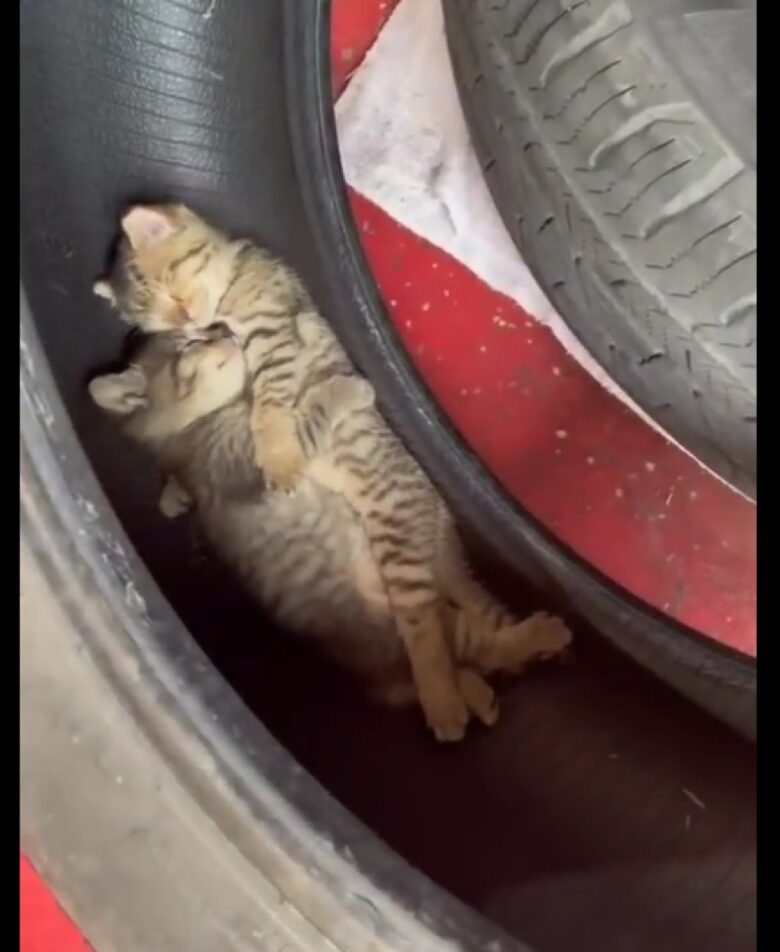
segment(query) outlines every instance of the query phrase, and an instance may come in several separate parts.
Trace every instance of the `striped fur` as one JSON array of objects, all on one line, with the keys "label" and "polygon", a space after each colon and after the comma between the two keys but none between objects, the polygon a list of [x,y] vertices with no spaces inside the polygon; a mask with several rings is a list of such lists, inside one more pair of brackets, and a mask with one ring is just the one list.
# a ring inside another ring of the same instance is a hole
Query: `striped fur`
[{"label": "striped fur", "polygon": [[[403,644],[421,705],[432,728],[441,739],[459,739],[475,706],[484,708],[489,690],[476,672],[518,669],[534,657],[554,654],[564,649],[571,638],[561,620],[540,614],[520,623],[469,576],[449,512],[432,484],[374,407],[372,388],[356,371],[292,270],[246,241],[231,242],[181,206],[136,207],[123,218],[125,242],[120,272],[103,291],[128,318],[151,330],[169,329],[196,337],[216,322],[224,323],[243,350],[250,398],[244,411],[250,448],[268,486],[295,490],[288,505],[304,507],[314,486],[334,505],[347,506],[367,543],[362,558],[378,570],[395,651]],[[216,467],[210,479],[221,487],[224,467]],[[182,420],[192,412],[180,406]],[[268,602],[268,591],[257,592]]]}]

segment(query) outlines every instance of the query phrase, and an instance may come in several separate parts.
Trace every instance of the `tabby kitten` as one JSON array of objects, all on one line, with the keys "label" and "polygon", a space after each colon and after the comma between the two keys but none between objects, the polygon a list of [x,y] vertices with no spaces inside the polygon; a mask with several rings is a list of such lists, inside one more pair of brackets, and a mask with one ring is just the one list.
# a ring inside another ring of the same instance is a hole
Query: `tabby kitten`
[{"label": "tabby kitten", "polygon": [[[91,397],[127,435],[151,452],[160,468],[170,475],[160,503],[165,514],[173,518],[194,506],[209,540],[223,560],[233,568],[249,590],[283,625],[317,642],[322,651],[361,678],[375,700],[394,704],[411,702],[415,697],[406,654],[396,632],[387,595],[359,518],[342,496],[323,488],[304,473],[295,494],[268,489],[254,461],[246,389],[246,369],[240,349],[231,340],[211,338],[183,347],[171,335],[158,335],[147,340],[125,371],[96,377],[89,385]],[[456,672],[457,684],[472,714],[489,726],[499,715],[493,691],[474,668],[460,665]],[[454,607],[447,607],[447,619],[455,647],[468,642],[467,622]]]},{"label": "tabby kitten", "polygon": [[[466,568],[452,520],[440,495],[373,405],[373,390],[360,378],[294,272],[249,241],[231,241],[184,206],[134,206],[122,219],[123,240],[112,277],[95,287],[127,317],[148,330],[173,330],[197,338],[214,322],[223,322],[242,346],[251,380],[249,423],[255,457],[269,486],[298,490],[301,475],[343,497],[360,520],[382,580],[395,627],[406,650],[418,696],[429,724],[440,739],[460,739],[470,717],[452,654],[484,671],[515,670],[532,658],[561,652],[571,639],[562,621],[541,614],[520,624],[472,579]],[[468,623],[456,626],[455,646],[446,626],[448,602]]]},{"label": "tabby kitten", "polygon": [[359,408],[374,403],[373,387],[357,374],[334,335],[317,311],[304,286],[292,270],[248,241],[230,241],[183,205],[133,206],[122,219],[122,234],[111,276],[94,284],[95,293],[113,303],[124,317],[148,332],[175,331],[195,336],[216,322],[224,321],[244,348],[253,379],[251,424],[257,460],[269,485],[292,490],[311,449],[313,435],[309,430],[311,412],[330,397],[321,391],[333,385],[346,404]]}]

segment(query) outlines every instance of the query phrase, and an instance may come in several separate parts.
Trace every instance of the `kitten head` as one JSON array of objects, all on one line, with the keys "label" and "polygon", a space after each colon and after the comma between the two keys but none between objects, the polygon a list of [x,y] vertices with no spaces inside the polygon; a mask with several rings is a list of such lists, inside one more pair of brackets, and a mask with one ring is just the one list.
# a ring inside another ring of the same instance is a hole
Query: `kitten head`
[{"label": "kitten head", "polygon": [[243,399],[248,381],[248,373],[242,350],[234,340],[214,332],[205,339],[189,340],[168,335],[155,335],[145,340],[132,363],[122,372],[98,376],[91,381],[88,388],[93,401],[142,444],[157,444],[185,432],[191,426]]},{"label": "kitten head", "polygon": [[109,275],[96,282],[93,288],[95,294],[109,301],[127,319],[148,332],[172,332],[197,335],[198,331],[215,322],[217,305],[230,279],[236,246],[187,207],[181,204],[133,205],[121,218],[121,234]]}]

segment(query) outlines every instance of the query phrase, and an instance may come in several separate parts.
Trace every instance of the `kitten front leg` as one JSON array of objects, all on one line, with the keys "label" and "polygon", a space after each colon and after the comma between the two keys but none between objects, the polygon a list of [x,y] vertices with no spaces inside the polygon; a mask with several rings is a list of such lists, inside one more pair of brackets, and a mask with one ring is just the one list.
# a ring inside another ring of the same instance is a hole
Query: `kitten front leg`
[{"label": "kitten front leg", "polygon": [[263,406],[255,402],[252,415],[252,428],[257,464],[263,471],[269,487],[287,490],[293,489],[306,461],[330,449],[332,433],[336,426],[350,414],[374,406],[375,390],[364,378],[349,374],[337,374],[323,382],[315,385],[307,391],[293,413],[279,406]]},{"label": "kitten front leg", "polygon": [[255,401],[252,408],[250,422],[257,465],[262,470],[266,483],[270,489],[278,489],[289,491],[293,489],[305,465],[306,460],[298,434],[296,416],[292,411],[279,406],[265,406]]},{"label": "kitten front leg", "polygon": [[291,491],[300,477],[306,461],[297,431],[295,406],[299,388],[299,376],[297,362],[300,358],[297,342],[292,335],[282,334],[281,340],[269,346],[270,350],[254,356],[250,348],[247,352],[247,361],[252,377],[252,402],[250,421],[256,463],[262,471],[269,488]]}]

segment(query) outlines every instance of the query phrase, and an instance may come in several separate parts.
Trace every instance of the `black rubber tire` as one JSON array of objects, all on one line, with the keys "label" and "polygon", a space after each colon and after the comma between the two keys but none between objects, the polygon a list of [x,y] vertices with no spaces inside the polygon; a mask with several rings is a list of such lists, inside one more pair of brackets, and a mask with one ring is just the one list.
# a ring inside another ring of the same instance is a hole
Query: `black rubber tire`
[{"label": "black rubber tire", "polygon": [[568,324],[612,377],[682,445],[744,493],[755,495],[756,385],[756,136],[755,81],[756,0],[575,0],[444,0],[447,31],[459,92],[485,174],[503,221],[532,270]]},{"label": "black rubber tire", "polygon": [[[584,566],[511,501],[448,424],[413,369],[380,304],[346,201],[330,101],[329,4],[323,0],[257,0],[213,5],[205,0],[39,0],[22,6],[21,189],[21,402],[23,563],[33,581],[26,596],[40,610],[23,615],[22,822],[24,847],[100,951],[220,952],[251,947],[255,930],[269,947],[314,948],[411,950],[521,948],[518,944],[417,874],[328,796],[249,712],[196,644],[160,591],[119,523],[144,523],[143,497],[153,491],[84,398],[84,374],[115,358],[124,330],[89,294],[122,206],[134,199],[181,196],[236,231],[253,235],[290,258],[307,278],[346,346],[375,383],[383,408],[464,521],[508,568],[565,596],[578,617],[748,738],[755,735],[755,664],[648,609]],[[149,565],[164,566],[168,549],[142,551]]]},{"label": "black rubber tire", "polygon": [[[21,217],[22,291],[20,301],[21,569],[21,846],[98,952],[321,952],[440,952],[461,948],[522,952],[525,947],[416,872],[335,801],[268,732],[219,674],[160,592],[115,515],[137,525],[145,493],[142,470],[100,426],[85,397],[84,376],[115,356],[127,329],[99,308],[89,289],[103,262],[119,209],[132,199],[176,193],[242,231],[251,231],[295,261],[315,287],[327,262],[319,259],[302,205],[290,152],[284,75],[285,35],[292,38],[289,54],[303,71],[314,57],[291,35],[301,17],[327,52],[329,4],[299,0],[38,0],[21,6]],[[82,446],[90,453],[116,508],[108,501]],[[165,564],[167,548],[150,556]],[[321,101],[331,103],[328,81]]]}]

